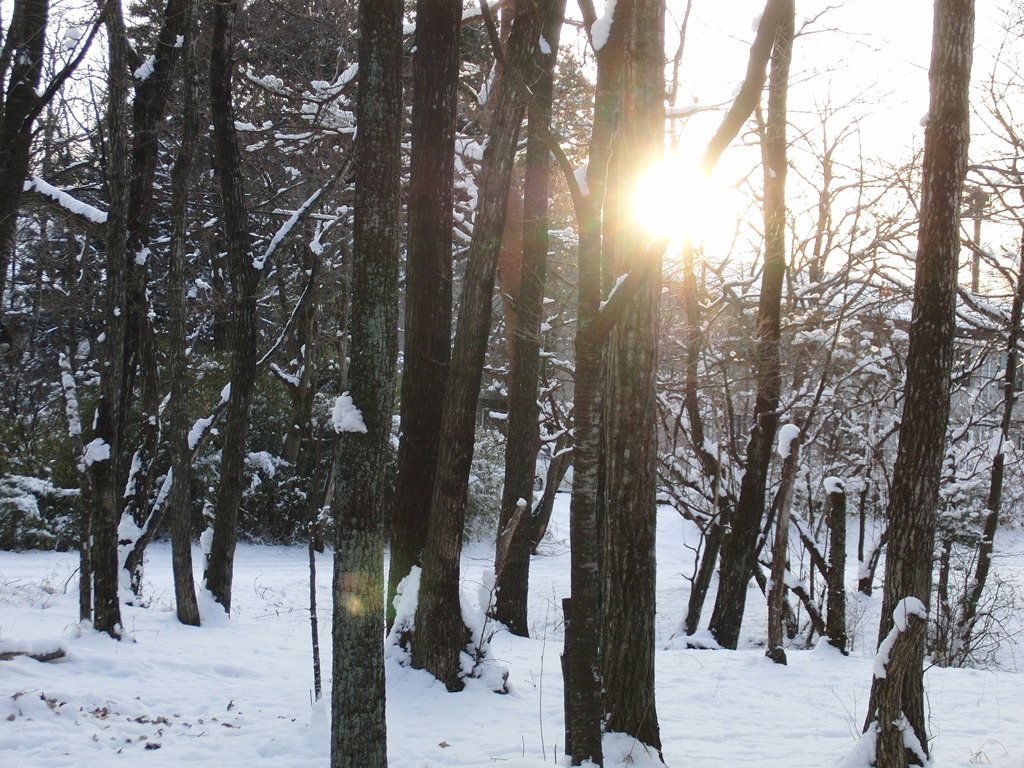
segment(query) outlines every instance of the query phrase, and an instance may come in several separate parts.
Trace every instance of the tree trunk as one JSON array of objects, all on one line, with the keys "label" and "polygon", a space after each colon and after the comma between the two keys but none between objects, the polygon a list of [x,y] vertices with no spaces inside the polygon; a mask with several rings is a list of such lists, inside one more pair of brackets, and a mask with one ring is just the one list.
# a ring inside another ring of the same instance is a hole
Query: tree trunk
[{"label": "tree trunk", "polygon": [[249,245],[248,218],[245,204],[240,153],[237,141],[232,103],[233,27],[239,0],[214,5],[213,32],[210,71],[210,97],[214,162],[220,184],[228,272],[231,280],[232,328],[231,366],[227,413],[223,430],[219,486],[210,552],[205,574],[206,585],[218,602],[230,613],[233,567],[240,504],[245,485],[244,471],[249,417],[256,376],[258,331],[257,324],[257,289],[261,272],[252,262]]},{"label": "tree trunk", "polygon": [[889,505],[889,540],[879,641],[880,649],[895,631],[903,653],[892,652],[884,677],[874,677],[865,730],[876,732],[876,765],[889,768],[926,764],[929,750],[923,683],[926,620],[909,617],[926,610],[930,600],[939,484],[946,437],[955,327],[955,306],[959,250],[960,203],[969,139],[969,90],[974,27],[974,0],[936,0],[930,79],[931,91],[929,117],[925,132],[918,255],[903,412]]},{"label": "tree trunk", "polygon": [[[543,37],[548,43],[548,52],[538,51],[530,71],[534,97],[530,105],[523,207],[522,268],[516,300],[508,388],[508,412],[504,486],[498,532],[503,533],[511,523],[521,499],[532,512],[537,458],[540,445],[540,408],[538,401],[541,365],[541,328],[548,247],[548,225],[550,152],[545,139],[550,124],[554,68],[566,0],[545,0],[543,9],[544,17]],[[532,526],[523,523],[511,530],[507,557],[500,571],[496,568],[494,616],[514,634],[528,637],[527,614]]]},{"label": "tree trunk", "polygon": [[95,504],[88,514],[92,540],[90,556],[93,601],[92,618],[95,628],[119,638],[122,631],[118,592],[119,572],[117,552],[124,474],[123,452],[131,394],[125,387],[123,350],[127,332],[126,318],[129,247],[130,157],[127,94],[129,86],[129,54],[119,0],[109,0],[103,8],[108,32],[109,74],[107,112],[107,180],[110,198],[107,223],[106,253],[107,287],[105,298],[105,335],[98,406],[94,434],[86,460]]},{"label": "tree trunk", "polygon": [[790,442],[789,453],[784,458],[779,490],[776,496],[775,507],[775,537],[772,549],[771,578],[767,592],[768,608],[768,634],[766,656],[775,663],[786,665],[787,661],[784,645],[784,619],[789,610],[789,606],[786,600],[786,575],[788,568],[789,536],[791,516],[791,500],[798,464],[802,435]]},{"label": "tree trunk", "polygon": [[[479,202],[459,312],[451,369],[444,404],[437,476],[433,491],[416,620],[416,635],[413,645],[413,666],[428,670],[451,690],[462,689],[459,656],[466,644],[467,632],[462,622],[459,592],[459,560],[474,436],[475,417],[491,320],[495,270],[505,222],[508,190],[524,106],[507,70],[502,70],[495,88],[492,128],[483,159],[484,169],[479,194]],[[521,73],[526,69],[540,36],[542,18],[540,0],[517,1],[507,47],[511,66]]]},{"label": "tree trunk", "polygon": [[829,490],[829,506],[826,519],[830,536],[827,570],[826,601],[826,631],[829,643],[845,655],[849,653],[846,623],[846,595],[845,582],[846,560],[846,530],[847,520],[846,507],[847,497],[841,484],[833,478],[834,485]]},{"label": "tree trunk", "polygon": [[736,649],[741,627],[748,583],[756,563],[757,538],[764,512],[768,469],[779,418],[778,413],[781,392],[780,335],[781,296],[786,266],[785,222],[786,134],[786,103],[795,13],[793,0],[783,0],[771,54],[771,79],[768,98],[768,118],[762,142],[764,177],[764,217],[765,225],[764,264],[758,312],[758,331],[755,351],[757,396],[755,401],[754,422],[747,447],[746,464],[739,497],[731,523],[731,529],[724,540],[721,554],[719,588],[709,628],[721,647]]},{"label": "tree trunk", "polygon": [[631,217],[631,194],[643,173],[663,159],[664,133],[664,1],[638,0],[616,6],[613,25],[622,28],[625,36],[620,76],[621,116],[615,150],[617,188],[624,196],[618,210],[610,210],[606,198],[604,228],[615,232],[613,250],[603,255],[612,275],[620,275],[643,263],[647,275],[644,283],[612,331],[607,355],[608,377],[605,407],[605,486],[606,520],[604,528],[601,654],[606,730],[629,734],[661,755],[661,741],[654,691],[656,497],[658,454],[656,397],[662,249],[651,246],[652,237]]},{"label": "tree trunk", "polygon": [[[24,183],[28,174],[34,130],[34,114],[38,108],[40,99],[36,92],[41,80],[49,7],[49,0],[15,0],[3,50],[17,51],[10,65],[9,79],[5,78],[8,72],[0,70],[0,84],[8,83],[6,93],[0,92],[0,298],[6,295],[6,282],[15,245],[18,212]],[[4,307],[0,301],[0,328],[4,328],[3,321]]]},{"label": "tree trunk", "polygon": [[398,265],[402,231],[400,225],[402,97],[402,0],[360,0],[359,84],[357,98],[356,185],[350,356],[351,397],[353,405],[361,411],[365,431],[345,431],[338,436],[339,472],[336,485],[336,537],[333,587],[334,595],[331,768],[384,768],[387,764],[384,657],[384,567],[386,493],[391,425],[396,381]]},{"label": "tree trunk", "polygon": [[171,177],[171,232],[168,304],[169,321],[167,366],[170,383],[170,399],[168,410],[171,487],[167,504],[171,522],[173,575],[178,619],[184,624],[199,626],[200,619],[194,582],[191,546],[191,454],[188,438],[190,423],[188,401],[190,385],[186,355],[187,303],[186,269],[188,254],[188,214],[189,190],[193,175],[199,130],[197,52],[197,29],[194,6],[189,3],[184,31],[185,39],[183,54],[183,122],[181,143]]},{"label": "tree trunk", "polygon": [[404,353],[401,398],[401,436],[398,453],[398,474],[392,518],[391,549],[386,622],[390,628],[395,616],[393,601],[400,582],[420,560],[426,542],[430,505],[436,475],[441,420],[451,352],[453,186],[459,52],[462,4],[459,0],[419,0],[417,4],[412,99],[412,150],[410,166]]}]

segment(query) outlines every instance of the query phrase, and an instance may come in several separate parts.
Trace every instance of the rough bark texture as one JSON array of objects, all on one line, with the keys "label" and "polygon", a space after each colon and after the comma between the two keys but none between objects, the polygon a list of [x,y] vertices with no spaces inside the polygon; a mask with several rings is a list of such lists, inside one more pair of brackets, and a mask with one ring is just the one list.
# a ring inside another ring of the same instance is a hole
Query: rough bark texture
[{"label": "rough bark texture", "polygon": [[123,347],[126,334],[127,281],[129,268],[129,231],[128,226],[130,167],[127,93],[129,86],[129,54],[119,2],[111,0],[104,7],[108,33],[109,79],[107,110],[107,180],[110,198],[107,224],[106,253],[105,336],[98,408],[92,445],[106,444],[109,458],[88,464],[94,504],[88,514],[92,540],[90,563],[92,568],[93,622],[96,628],[118,638],[122,630],[118,594],[117,530],[120,517],[123,486],[123,451],[130,394],[124,387]]},{"label": "rough bark texture", "polygon": [[452,221],[455,130],[462,3],[458,0],[418,0],[416,18],[416,47],[413,55],[412,138],[409,191],[408,251],[407,255],[404,354],[401,399],[401,437],[398,455],[398,479],[392,516],[391,549],[387,610],[389,627],[394,619],[393,599],[399,583],[419,561],[426,541],[430,505],[436,473],[442,412],[450,357],[452,290]]},{"label": "rough bark texture", "polygon": [[746,464],[739,497],[728,534],[724,539],[721,553],[719,586],[709,628],[722,648],[737,648],[749,580],[756,565],[757,539],[764,513],[767,478],[778,421],[778,409],[781,391],[780,350],[780,317],[786,253],[785,235],[786,121],[786,101],[795,12],[792,0],[783,0],[773,4],[779,14],[772,51],[771,83],[768,100],[768,119],[762,144],[764,172],[764,263],[758,311],[758,332],[755,349],[756,394],[753,423],[747,448]]},{"label": "rough bark texture", "polygon": [[605,204],[605,229],[612,228],[617,234],[615,251],[603,254],[612,275],[623,274],[643,263],[647,278],[612,331],[608,351],[608,371],[605,419],[605,492],[606,520],[604,525],[601,654],[606,730],[628,734],[660,753],[661,743],[654,691],[656,490],[658,461],[656,387],[662,251],[632,218],[628,194],[648,167],[662,159],[664,140],[664,3],[660,0],[637,0],[616,5],[614,23],[625,36],[620,78],[622,107],[615,157],[619,189],[628,195],[618,211],[609,210],[609,199]]},{"label": "rough bark texture", "polygon": [[[969,89],[974,27],[974,0],[936,0],[930,79],[930,115],[925,131],[919,242],[903,412],[889,505],[889,538],[879,643],[893,627],[893,609],[906,598],[915,598],[928,607],[930,600],[939,484],[946,437],[955,321],[954,315],[960,242],[960,203],[969,139]],[[877,765],[883,768],[924,765],[928,751],[927,723],[924,708],[923,671],[926,620],[913,620],[899,638],[907,652],[893,655],[884,678],[874,678],[865,730],[877,728]],[[907,743],[919,744],[919,749],[908,749]]]},{"label": "rough bark texture", "polygon": [[193,7],[190,2],[184,32],[186,37],[183,53],[183,122],[181,143],[171,177],[172,211],[168,306],[169,322],[167,367],[170,384],[170,401],[167,407],[171,480],[172,484],[167,503],[172,537],[172,560],[177,616],[181,623],[198,626],[200,619],[194,582],[191,543],[190,488],[191,472],[191,456],[187,438],[190,428],[190,410],[187,404],[190,383],[186,358],[187,308],[186,265],[188,254],[187,232],[189,188],[193,173],[199,129],[196,26]]},{"label": "rough bark texture", "polygon": [[[505,476],[498,532],[504,532],[513,520],[519,500],[525,501],[526,509],[532,512],[537,457],[540,445],[538,392],[541,367],[541,328],[548,247],[548,211],[550,156],[545,137],[551,118],[554,67],[566,0],[544,0],[544,37],[549,43],[549,53],[538,51],[531,71],[534,99],[530,104],[523,206],[522,269],[515,304],[510,377],[508,384],[509,405],[505,459]],[[528,636],[527,611],[532,526],[521,523],[510,532],[508,552],[501,569],[496,569],[495,617],[517,635]]]},{"label": "rough bark texture", "polygon": [[210,98],[215,168],[220,182],[227,266],[231,281],[232,328],[230,394],[223,431],[219,487],[215,510],[214,530],[205,576],[207,587],[219,603],[230,613],[233,566],[239,513],[244,484],[244,470],[250,409],[256,379],[257,345],[258,339],[256,295],[260,272],[252,262],[249,246],[248,218],[245,204],[240,154],[235,129],[232,101],[233,29],[238,1],[215,4],[213,11],[213,37],[210,72]]},{"label": "rough bark texture", "polygon": [[[479,203],[458,317],[451,369],[444,405],[438,460],[438,472],[433,492],[413,644],[413,666],[428,670],[451,690],[461,689],[459,654],[465,648],[467,633],[462,621],[459,594],[459,561],[468,482],[473,449],[475,416],[492,313],[492,300],[496,265],[506,218],[507,198],[513,162],[524,106],[507,71],[502,70],[495,88],[491,130],[483,161],[484,169],[479,191]],[[508,58],[516,69],[522,72],[530,61],[541,32],[540,0],[522,0],[516,3],[508,45]]]},{"label": "rough bark texture", "polygon": [[349,374],[353,403],[361,411],[367,432],[343,432],[338,441],[339,472],[335,491],[336,533],[333,588],[334,594],[331,768],[384,768],[387,764],[384,660],[383,656],[385,515],[388,455],[396,379],[397,335],[397,287],[400,240],[400,147],[402,116],[401,0],[361,0],[359,6],[360,36],[359,49],[360,76],[357,107],[356,186]]},{"label": "rough bark texture", "polygon": [[846,563],[846,549],[847,501],[845,491],[841,490],[829,494],[828,508],[826,521],[828,526],[830,538],[827,569],[826,628],[829,643],[844,654],[848,653],[848,638],[846,624],[846,590],[845,585]]}]

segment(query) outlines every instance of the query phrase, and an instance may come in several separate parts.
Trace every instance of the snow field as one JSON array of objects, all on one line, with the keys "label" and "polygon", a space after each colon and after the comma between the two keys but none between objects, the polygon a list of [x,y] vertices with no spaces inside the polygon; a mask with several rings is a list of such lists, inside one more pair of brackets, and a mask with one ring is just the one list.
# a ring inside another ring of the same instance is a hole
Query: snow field
[{"label": "snow field", "polygon": [[[215,604],[203,604],[203,628],[184,627],[174,619],[169,545],[154,544],[146,573],[148,607],[125,606],[123,620],[133,643],[78,629],[75,553],[0,552],[0,649],[64,647],[67,659],[44,664],[23,656],[0,662],[0,765],[4,768],[56,768],[128,765],[302,768],[327,764],[329,748],[329,686],[322,702],[313,704],[306,549],[241,545],[237,554],[232,618],[226,621]],[[657,644],[658,710],[667,765],[701,768],[816,768],[844,763],[854,754],[867,703],[877,629],[878,598],[850,597],[854,653],[845,658],[823,643],[811,651],[789,651],[789,667],[775,666],[763,657],[765,630],[763,599],[753,586],[739,652],[688,650],[675,633],[686,608],[697,531],[671,511],[660,512]],[[502,671],[493,669],[454,695],[425,673],[388,660],[389,761],[392,768],[532,768],[565,763],[560,655],[563,636],[559,604],[568,591],[567,498],[559,501],[551,531],[531,569],[530,639],[517,638],[498,628],[491,641],[493,663],[508,670],[508,694],[491,692]],[[1006,647],[1001,671],[931,669],[926,676],[935,756],[932,768],[957,768],[981,764],[1017,768],[1024,766],[1024,697],[1016,669],[1017,648]],[[479,607],[484,574],[494,554],[486,545],[471,545],[463,555],[466,605]],[[325,685],[330,676],[330,553],[318,556],[318,593]],[[606,765],[654,768],[657,757],[623,735],[606,737]],[[1024,564],[1024,535],[1002,531],[998,565],[1011,575]],[[855,584],[856,559],[851,557],[850,588]]]}]

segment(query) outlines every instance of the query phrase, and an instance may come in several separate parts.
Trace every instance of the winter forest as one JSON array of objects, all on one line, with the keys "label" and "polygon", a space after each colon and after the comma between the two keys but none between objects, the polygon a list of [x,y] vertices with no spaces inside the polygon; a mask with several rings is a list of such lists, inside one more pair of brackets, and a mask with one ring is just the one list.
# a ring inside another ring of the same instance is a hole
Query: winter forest
[{"label": "winter forest", "polygon": [[1014,449],[1022,428],[1024,268],[1024,4],[1012,1],[929,0],[736,0],[0,0],[0,766],[100,765],[394,768],[689,765],[770,768],[1022,765],[1024,704],[1017,675],[1024,604],[1024,457]]}]

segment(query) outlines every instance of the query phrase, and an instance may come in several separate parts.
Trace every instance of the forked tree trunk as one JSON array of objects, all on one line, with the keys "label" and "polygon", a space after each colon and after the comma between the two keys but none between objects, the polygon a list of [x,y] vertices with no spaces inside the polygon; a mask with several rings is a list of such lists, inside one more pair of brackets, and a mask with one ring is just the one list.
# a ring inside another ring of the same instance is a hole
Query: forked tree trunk
[{"label": "forked tree trunk", "polygon": [[339,433],[335,511],[336,531],[333,588],[333,666],[331,768],[385,768],[387,764],[384,657],[384,565],[386,497],[389,446],[396,379],[398,299],[398,265],[401,240],[400,209],[402,102],[402,0],[359,0],[359,82],[357,98],[356,183],[349,378],[352,402],[361,411],[365,431]]},{"label": "forked tree trunk", "polygon": [[410,161],[408,243],[405,316],[404,361],[401,388],[401,436],[398,453],[398,476],[392,513],[391,552],[387,605],[388,627],[395,621],[394,600],[399,583],[420,560],[426,541],[430,507],[436,473],[443,404],[451,352],[452,276],[452,219],[455,133],[462,1],[458,0],[419,0],[417,4],[412,94],[412,152]]},{"label": "forked tree trunk", "polygon": [[974,29],[974,0],[936,0],[930,78],[930,110],[925,132],[918,254],[903,411],[889,506],[889,539],[879,640],[880,651],[897,637],[883,676],[873,680],[865,730],[876,737],[876,764],[882,768],[927,764],[929,749],[923,685],[923,668],[927,620],[922,614],[930,602],[938,493],[948,420],[955,325],[955,308],[960,242],[960,204],[969,140],[969,91]]},{"label": "forked tree trunk", "polygon": [[[427,670],[452,690],[462,689],[459,658],[469,636],[461,618],[459,564],[469,475],[473,449],[476,408],[491,321],[495,272],[506,216],[508,190],[524,105],[507,70],[502,70],[495,88],[492,127],[483,160],[484,169],[457,325],[450,375],[445,397],[438,460],[438,473],[433,491],[415,627],[412,658],[415,667]],[[507,45],[510,65],[520,72],[525,71],[541,36],[541,0],[518,0]]]}]

